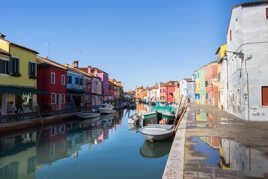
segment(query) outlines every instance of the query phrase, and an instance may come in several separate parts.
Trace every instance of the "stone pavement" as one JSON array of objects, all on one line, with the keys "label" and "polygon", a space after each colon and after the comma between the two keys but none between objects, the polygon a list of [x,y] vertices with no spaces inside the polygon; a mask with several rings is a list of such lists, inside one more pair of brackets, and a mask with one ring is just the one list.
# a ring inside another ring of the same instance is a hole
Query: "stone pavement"
[{"label": "stone pavement", "polygon": [[175,137],[163,177],[164,179],[185,178],[205,178],[203,179],[212,178],[268,178],[268,122],[258,122],[242,120],[228,113],[219,110],[218,108],[205,105],[194,105],[189,108]]}]

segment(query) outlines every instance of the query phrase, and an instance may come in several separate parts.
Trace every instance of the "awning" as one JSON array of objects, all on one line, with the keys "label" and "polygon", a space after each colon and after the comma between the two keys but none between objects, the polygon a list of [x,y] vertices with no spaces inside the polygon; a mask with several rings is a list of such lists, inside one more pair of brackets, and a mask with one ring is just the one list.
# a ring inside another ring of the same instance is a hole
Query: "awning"
[{"label": "awning", "polygon": [[18,94],[47,94],[47,92],[43,90],[39,90],[35,88],[23,87],[7,86],[1,86],[0,84],[0,93]]}]

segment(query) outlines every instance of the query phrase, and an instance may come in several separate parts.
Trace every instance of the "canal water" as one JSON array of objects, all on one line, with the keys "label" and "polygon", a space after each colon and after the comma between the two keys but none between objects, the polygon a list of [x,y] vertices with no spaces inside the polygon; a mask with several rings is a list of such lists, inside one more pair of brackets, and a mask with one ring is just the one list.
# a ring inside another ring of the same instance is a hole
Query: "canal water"
[{"label": "canal water", "polygon": [[133,179],[161,178],[163,173],[170,149],[172,141],[153,143],[146,142],[144,136],[138,133],[136,128],[129,126],[127,120],[128,116],[136,111],[127,111],[117,112],[115,116],[107,116],[103,117],[99,120],[89,120],[83,121],[71,120],[64,123],[44,127],[21,132],[0,137],[0,179],[89,179]]}]

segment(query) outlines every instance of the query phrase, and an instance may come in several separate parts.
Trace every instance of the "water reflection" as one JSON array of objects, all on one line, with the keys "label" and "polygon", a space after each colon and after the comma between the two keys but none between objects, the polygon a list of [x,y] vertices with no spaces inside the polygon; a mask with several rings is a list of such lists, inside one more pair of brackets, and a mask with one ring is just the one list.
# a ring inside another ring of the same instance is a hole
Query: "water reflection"
[{"label": "water reflection", "polygon": [[152,142],[145,141],[141,148],[140,149],[140,153],[143,157],[148,158],[159,158],[164,156],[168,154],[170,151],[172,143],[172,140],[169,140],[165,141],[161,141],[152,143]]},{"label": "water reflection", "polygon": [[[236,141],[229,139],[217,136],[204,136],[200,137],[191,137],[190,141],[194,142],[193,149],[198,152],[205,154],[206,159],[204,160],[205,164],[211,166],[219,168],[226,170],[236,171],[243,176],[254,177],[267,177],[268,167],[268,155],[263,151],[254,148],[254,146],[246,146]],[[225,120],[227,119],[217,117],[208,113],[199,112],[195,113],[195,117],[192,118],[197,121],[206,121],[206,123],[198,123],[197,126],[200,127],[218,127],[221,123],[214,121]]]},{"label": "water reflection", "polygon": [[105,140],[109,138],[109,131],[112,132],[116,129],[116,126],[121,124],[121,118],[119,118],[121,114],[116,114],[119,116],[106,116],[99,120],[89,120],[80,122],[76,121],[72,121],[65,123],[45,127],[39,130],[16,134],[0,138],[0,178],[7,179],[19,179],[17,178],[28,179],[35,178],[35,171],[41,168],[45,165],[49,165],[58,160],[69,157],[77,158],[82,145],[88,145],[88,150],[92,145],[96,145],[101,143]]},{"label": "water reflection", "polygon": [[[76,120],[41,128],[35,130],[22,132],[7,136],[0,137],[0,179],[37,179],[62,178],[66,179],[71,178],[114,178],[118,179],[123,178],[133,179],[140,178],[161,178],[164,170],[170,148],[171,143],[165,144],[147,145],[144,141],[144,136],[134,133],[128,129],[127,117],[129,113],[133,114],[135,111],[127,111],[118,113],[114,116],[110,115],[103,117],[99,120],[76,121]],[[156,158],[146,159],[148,156]],[[123,170],[118,172],[118,167]],[[160,147],[163,151],[159,151]]]}]

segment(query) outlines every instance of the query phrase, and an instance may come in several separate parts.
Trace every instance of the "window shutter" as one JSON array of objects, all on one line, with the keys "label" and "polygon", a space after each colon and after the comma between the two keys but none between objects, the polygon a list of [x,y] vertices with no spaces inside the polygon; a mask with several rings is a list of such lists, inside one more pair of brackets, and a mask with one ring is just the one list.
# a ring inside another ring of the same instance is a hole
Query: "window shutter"
[{"label": "window shutter", "polygon": [[20,72],[19,67],[19,59],[17,59],[15,60],[16,66],[15,64],[16,68],[16,73],[15,71],[16,75],[19,75]]},{"label": "window shutter", "polygon": [[262,89],[262,105],[264,106],[268,106],[268,86],[263,86]]},{"label": "window shutter", "polygon": [[31,62],[29,62],[28,65],[28,77],[31,78],[32,77],[31,74]]},{"label": "window shutter", "polygon": [[266,20],[268,20],[268,8],[266,8]]},{"label": "window shutter", "polygon": [[35,63],[33,64],[34,70],[34,74],[33,72],[35,78],[36,76],[37,78],[37,64]]}]

